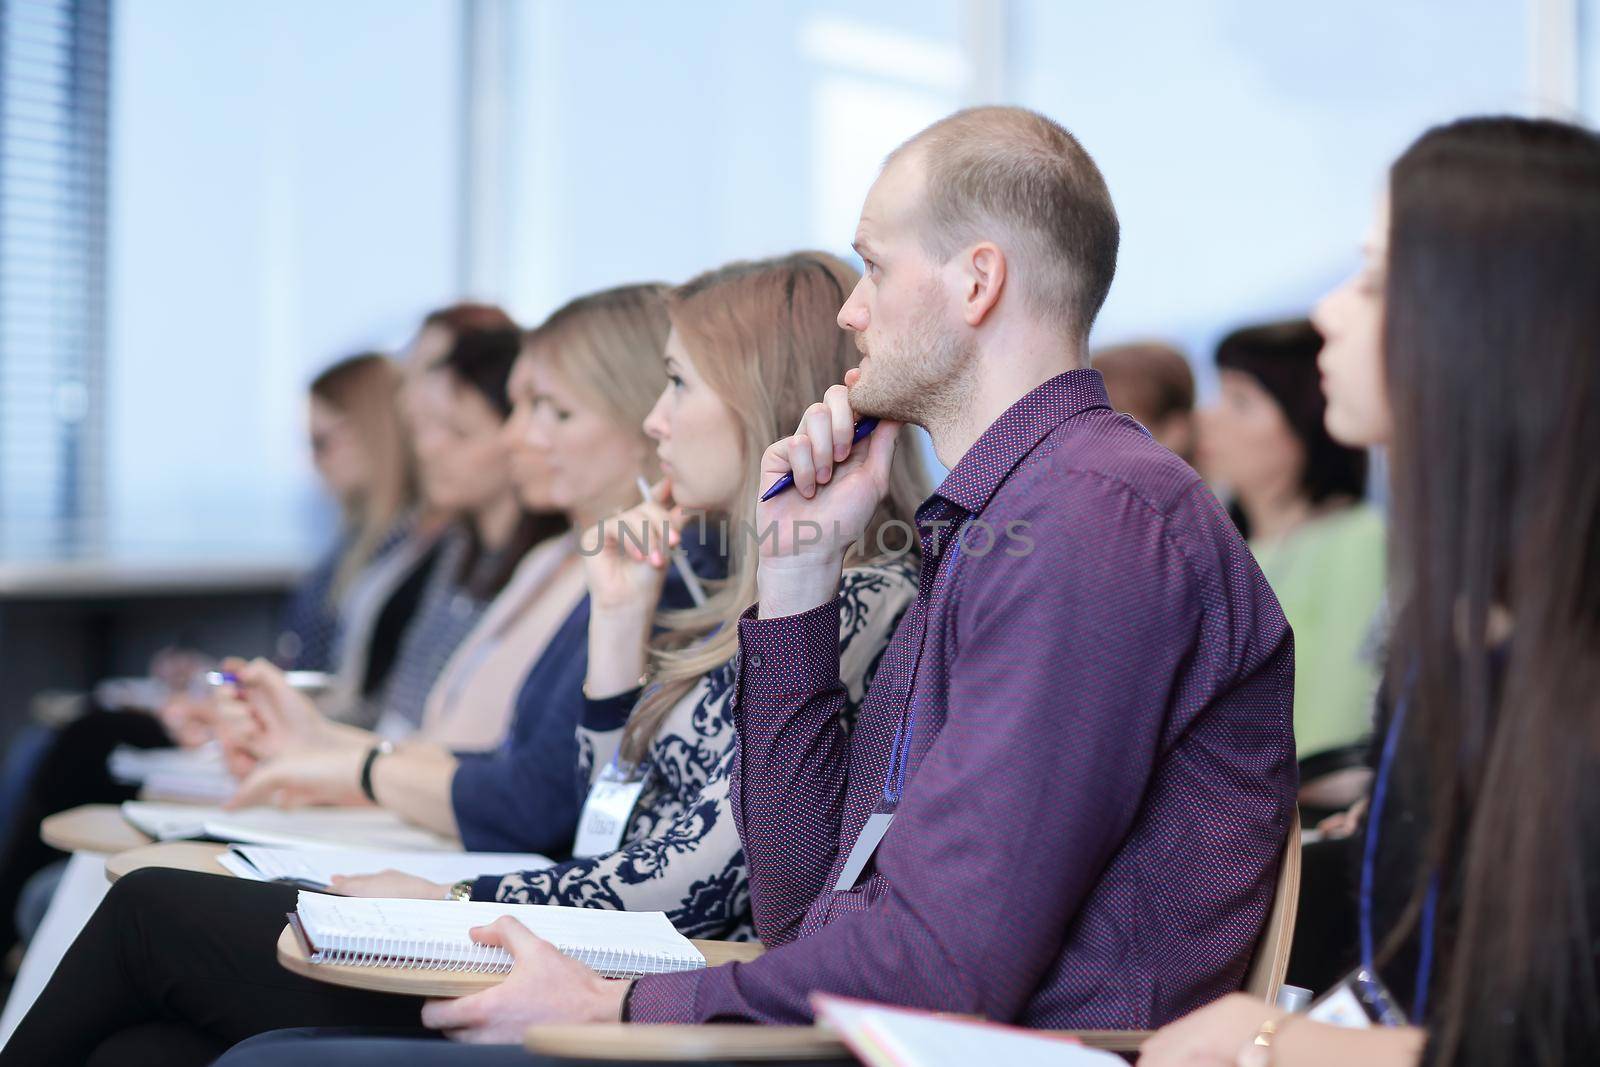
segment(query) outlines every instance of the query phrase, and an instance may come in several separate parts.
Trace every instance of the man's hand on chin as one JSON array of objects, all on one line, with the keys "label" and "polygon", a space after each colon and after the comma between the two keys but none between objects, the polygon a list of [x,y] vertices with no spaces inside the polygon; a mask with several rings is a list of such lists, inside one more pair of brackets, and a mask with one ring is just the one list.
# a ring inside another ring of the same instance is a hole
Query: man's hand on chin
[{"label": "man's hand on chin", "polygon": [[529,1026],[544,1023],[620,1022],[622,1001],[630,983],[602,978],[596,971],[561,953],[513,918],[503,917],[488,926],[475,928],[471,935],[476,943],[507,949],[514,965],[504,981],[490,990],[457,999],[428,1001],[422,1009],[422,1023],[456,1040],[473,1043],[520,1045]]},{"label": "man's hand on chin", "polygon": [[792,488],[757,506],[756,526],[760,617],[768,618],[797,614],[828,603],[836,596],[844,558],[865,533],[873,515],[887,493],[899,424],[885,418],[863,442],[853,442],[856,414],[850,405],[848,385],[833,385],[822,400],[808,408],[794,434],[771,445],[762,456],[760,485],[770,487],[786,474],[794,478]]}]

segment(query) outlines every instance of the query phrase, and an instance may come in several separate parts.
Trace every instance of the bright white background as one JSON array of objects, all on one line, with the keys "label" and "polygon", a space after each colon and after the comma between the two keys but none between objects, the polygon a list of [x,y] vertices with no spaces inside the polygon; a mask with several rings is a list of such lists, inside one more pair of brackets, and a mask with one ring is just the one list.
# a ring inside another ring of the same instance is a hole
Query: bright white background
[{"label": "bright white background", "polygon": [[120,0],[114,14],[110,198],[107,470],[113,541],[136,550],[280,549],[299,546],[322,516],[304,444],[303,387],[321,365],[364,346],[393,343],[411,328],[418,311],[451,298],[457,287],[456,209],[459,167],[459,4],[450,0]]},{"label": "bright white background", "polygon": [[1600,54],[1600,0],[1350,0],[1330,6],[1268,0],[1139,0],[1110,4],[1025,0],[885,0],[881,3],[601,0],[119,0],[115,23],[108,458],[112,519],[120,541],[142,544],[304,545],[326,521],[304,459],[301,394],[320,365],[361,347],[399,345],[424,310],[464,294],[503,301],[528,324],[585,289],[645,278],[677,280],[726,260],[809,246],[846,251],[859,201],[883,154],[924,123],[970,100],[1010,100],[1044,110],[1078,134],[1106,172],[1124,223],[1122,266],[1095,340],[1158,336],[1184,343],[1202,368],[1222,331],[1261,317],[1300,313],[1351,264],[1386,163],[1429,123],[1472,112],[1600,107],[1600,77],[1576,57]]}]

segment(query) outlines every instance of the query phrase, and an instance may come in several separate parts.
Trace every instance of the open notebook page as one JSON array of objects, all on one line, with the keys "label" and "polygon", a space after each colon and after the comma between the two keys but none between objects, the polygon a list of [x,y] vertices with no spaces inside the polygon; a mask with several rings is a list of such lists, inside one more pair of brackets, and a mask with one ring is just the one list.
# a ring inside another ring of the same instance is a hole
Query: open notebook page
[{"label": "open notebook page", "polygon": [[[502,970],[511,959],[505,950],[476,945],[468,932],[508,914],[562,951],[603,970],[667,971],[704,967],[704,956],[678,932],[662,912],[628,912],[543,905],[339,897],[301,891],[298,895],[297,913],[314,950],[333,954],[336,962],[362,963],[395,956],[444,963],[486,964]],[[608,968],[618,960],[640,965],[628,968]]]},{"label": "open notebook page", "polygon": [[1067,1038],[1055,1037],[1020,1028],[953,1018],[819,994],[812,998],[820,1019],[835,1030],[861,1061],[872,1067],[965,1067],[972,1064],[1004,1064],[1010,1067],[1124,1067],[1126,1061],[1112,1053],[1087,1048]]},{"label": "open notebook page", "polygon": [[294,849],[238,844],[217,858],[222,865],[238,876],[258,880],[290,878],[325,884],[335,875],[369,874],[391,869],[439,883],[450,883],[482,876],[546,868],[553,862],[541,855],[508,853],[452,853],[405,851]]},{"label": "open notebook page", "polygon": [[204,830],[204,819],[207,813],[216,814],[222,812],[221,808],[192,805],[129,801],[121,805],[121,813],[131,825],[159,840],[170,840],[202,836]]}]

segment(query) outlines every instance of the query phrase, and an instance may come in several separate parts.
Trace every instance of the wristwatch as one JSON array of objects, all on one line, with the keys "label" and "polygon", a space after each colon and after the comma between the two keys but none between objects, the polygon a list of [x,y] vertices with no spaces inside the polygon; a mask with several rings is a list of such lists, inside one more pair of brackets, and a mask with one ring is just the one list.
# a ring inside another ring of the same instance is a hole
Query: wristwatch
[{"label": "wristwatch", "polygon": [[366,798],[373,803],[377,803],[373,788],[372,775],[374,764],[379,756],[390,754],[395,750],[392,742],[388,740],[383,740],[373,745],[368,751],[361,768],[359,782],[361,791]]},{"label": "wristwatch", "polygon": [[452,884],[445,895],[445,899],[458,902],[467,902],[472,900],[473,879],[465,879]]}]

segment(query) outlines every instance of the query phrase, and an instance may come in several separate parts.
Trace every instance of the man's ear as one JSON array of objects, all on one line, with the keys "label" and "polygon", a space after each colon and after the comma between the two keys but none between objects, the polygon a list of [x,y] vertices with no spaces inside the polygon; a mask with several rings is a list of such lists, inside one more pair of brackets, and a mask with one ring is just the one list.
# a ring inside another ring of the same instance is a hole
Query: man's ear
[{"label": "man's ear", "polygon": [[992,242],[980,242],[965,251],[960,260],[961,309],[964,320],[969,327],[978,327],[983,323],[999,301],[1006,282],[1008,265],[1003,252]]}]

